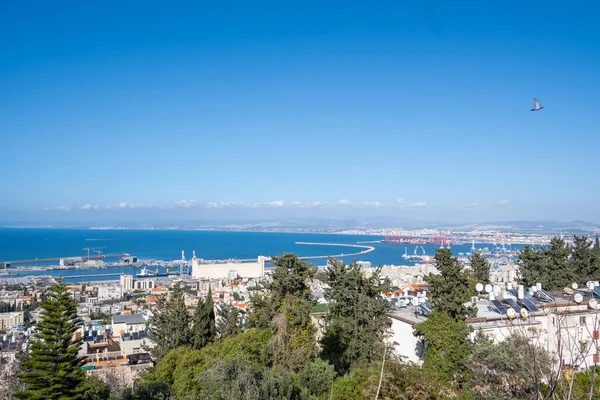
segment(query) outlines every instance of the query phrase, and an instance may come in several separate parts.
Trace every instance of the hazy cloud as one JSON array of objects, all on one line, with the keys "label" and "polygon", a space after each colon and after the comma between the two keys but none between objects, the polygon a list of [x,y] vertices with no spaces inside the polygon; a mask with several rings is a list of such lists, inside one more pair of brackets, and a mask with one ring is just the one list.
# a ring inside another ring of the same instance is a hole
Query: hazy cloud
[{"label": "hazy cloud", "polygon": [[321,205],[321,202],[319,201],[315,201],[309,204],[311,205],[309,206],[313,207],[317,207]]},{"label": "hazy cloud", "polygon": [[183,208],[188,208],[195,207],[197,204],[198,203],[194,200],[182,200],[172,203],[173,208],[174,207]]},{"label": "hazy cloud", "polygon": [[218,208],[237,207],[242,207],[245,205],[243,204],[238,202],[228,201],[223,201],[219,202],[210,202],[206,203],[205,207],[208,208]]},{"label": "hazy cloud", "polygon": [[365,202],[364,204],[367,206],[378,208],[385,206],[383,203],[376,201],[374,202]]},{"label": "hazy cloud", "polygon": [[61,205],[62,206],[52,207],[46,207],[42,209],[45,211],[63,211],[67,212],[71,211],[71,208],[67,206]]},{"label": "hazy cloud", "polygon": [[98,205],[86,204],[81,207],[81,210],[96,210],[98,209]]},{"label": "hazy cloud", "polygon": [[410,204],[409,203],[408,207],[417,208],[425,208],[427,207],[427,203],[425,202],[418,202]]},{"label": "hazy cloud", "polygon": [[479,206],[479,204],[475,203],[469,203],[467,204],[462,208],[467,209],[471,209],[478,208]]},{"label": "hazy cloud", "polygon": [[285,205],[285,201],[281,200],[275,200],[275,201],[255,203],[251,205],[252,208],[271,207],[281,207]]},{"label": "hazy cloud", "polygon": [[502,200],[498,201],[498,204],[501,205],[505,205],[509,203],[509,201],[507,200]]},{"label": "hazy cloud", "polygon": [[346,199],[340,199],[342,200],[338,200],[337,203],[339,205],[349,205],[350,203],[350,201]]},{"label": "hazy cloud", "polygon": [[394,202],[397,204],[402,204],[404,200],[403,197],[398,197],[400,198],[397,198]]}]

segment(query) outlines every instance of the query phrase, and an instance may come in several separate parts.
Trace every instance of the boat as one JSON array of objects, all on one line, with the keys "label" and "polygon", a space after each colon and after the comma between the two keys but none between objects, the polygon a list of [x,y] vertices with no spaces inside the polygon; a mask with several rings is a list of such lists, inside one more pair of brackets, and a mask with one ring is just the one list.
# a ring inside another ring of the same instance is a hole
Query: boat
[{"label": "boat", "polygon": [[157,275],[155,273],[150,271],[144,266],[141,270],[140,273],[136,274],[137,277],[153,277]]}]

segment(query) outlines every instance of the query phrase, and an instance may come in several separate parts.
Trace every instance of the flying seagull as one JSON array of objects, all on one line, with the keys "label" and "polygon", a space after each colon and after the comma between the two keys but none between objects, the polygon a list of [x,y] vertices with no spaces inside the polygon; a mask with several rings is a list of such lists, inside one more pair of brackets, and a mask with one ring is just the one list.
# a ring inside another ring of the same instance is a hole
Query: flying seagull
[{"label": "flying seagull", "polygon": [[530,110],[533,111],[538,111],[544,108],[544,107],[540,105],[539,101],[535,98],[534,99],[534,108]]}]

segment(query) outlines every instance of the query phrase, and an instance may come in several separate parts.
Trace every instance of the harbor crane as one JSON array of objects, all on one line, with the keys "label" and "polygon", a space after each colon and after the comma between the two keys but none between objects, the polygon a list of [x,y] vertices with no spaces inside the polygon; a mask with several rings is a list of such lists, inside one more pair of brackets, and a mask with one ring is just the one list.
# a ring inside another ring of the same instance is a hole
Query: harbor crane
[{"label": "harbor crane", "polygon": [[98,259],[102,258],[101,257],[101,253],[100,249],[104,249],[106,247],[98,247],[96,248],[87,247],[82,249],[83,250],[87,250],[88,254],[87,257],[87,261],[91,261],[89,260],[91,259],[90,252],[93,251],[98,253]]}]

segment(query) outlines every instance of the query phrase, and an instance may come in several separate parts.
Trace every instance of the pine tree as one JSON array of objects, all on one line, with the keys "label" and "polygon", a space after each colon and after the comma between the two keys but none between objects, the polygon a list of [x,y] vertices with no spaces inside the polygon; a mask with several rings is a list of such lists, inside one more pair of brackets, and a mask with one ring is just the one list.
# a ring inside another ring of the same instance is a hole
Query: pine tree
[{"label": "pine tree", "polygon": [[549,247],[544,248],[544,255],[547,259],[549,268],[546,270],[547,274],[547,281],[544,287],[550,290],[562,289],[565,287],[570,287],[575,278],[573,269],[573,265],[569,261],[570,251],[566,243],[562,238],[554,237],[551,242]]},{"label": "pine tree", "polygon": [[159,303],[159,309],[150,320],[150,327],[152,335],[152,339],[156,346],[150,350],[158,360],[159,360],[171,350],[181,346],[192,346],[191,322],[191,318],[184,301],[183,292],[178,282],[174,287],[170,297],[166,302],[162,298]]},{"label": "pine tree", "polygon": [[326,320],[326,331],[323,338],[323,357],[333,363],[339,373],[345,373],[354,363],[369,363],[381,357],[383,334],[388,326],[387,307],[381,300],[382,293],[388,290],[389,286],[387,282],[382,283],[379,268],[368,279],[363,276],[359,265],[355,261],[347,267],[343,262],[330,258],[327,270],[325,296],[328,301],[328,314]]},{"label": "pine tree", "polygon": [[596,261],[596,255],[593,250],[591,240],[584,236],[578,237],[576,234],[573,238],[573,244],[571,250],[571,256],[570,263],[576,282],[580,283],[584,283],[591,280],[596,280],[600,271],[598,271],[598,267]]},{"label": "pine tree", "polygon": [[429,292],[431,296],[434,309],[446,314],[456,321],[460,320],[464,320],[468,317],[475,315],[476,311],[472,306],[468,308],[463,304],[470,300],[470,294],[474,291],[470,284],[469,274],[463,268],[457,259],[452,254],[451,249],[437,249],[435,257],[436,267],[440,271],[440,275],[430,274],[425,278],[429,285]]},{"label": "pine tree", "polygon": [[76,301],[70,296],[67,287],[60,282],[51,288],[48,299],[42,304],[43,310],[41,318],[36,327],[40,331],[30,343],[29,356],[22,363],[24,372],[19,376],[25,384],[25,391],[15,393],[15,398],[31,400],[74,400],[82,398],[87,389],[85,383],[85,373],[81,368],[85,361],[78,354],[83,339],[73,339],[80,323],[77,317]]},{"label": "pine tree", "polygon": [[446,313],[434,308],[426,321],[415,326],[415,336],[423,337],[424,362],[423,366],[425,370],[435,377],[445,382],[460,381],[465,378],[467,371],[467,364],[470,351],[470,343],[468,339],[471,329],[469,325],[463,320],[456,320]]},{"label": "pine tree", "polygon": [[193,320],[193,347],[198,350],[202,348],[215,339],[216,335],[214,306],[211,289],[209,289],[206,300],[199,299],[195,314]]},{"label": "pine tree", "polygon": [[517,263],[519,267],[520,281],[524,286],[529,287],[536,285],[536,283],[542,283],[545,287],[547,283],[548,260],[545,256],[542,249],[537,249],[531,246],[526,245],[523,250],[519,253]]},{"label": "pine tree", "polygon": [[271,327],[274,319],[283,304],[286,297],[290,296],[308,301],[312,301],[311,291],[308,285],[309,280],[313,278],[316,272],[316,268],[312,264],[300,259],[295,254],[284,254],[283,256],[277,257],[273,257],[273,265],[276,267],[272,275],[272,282],[265,287],[268,291],[268,295],[257,294],[250,297],[250,302],[252,306],[252,311],[249,316],[249,326],[263,329]]},{"label": "pine tree", "polygon": [[250,320],[251,326],[258,326],[271,329],[273,336],[269,344],[270,352],[273,358],[273,364],[289,370],[297,371],[305,363],[314,360],[317,354],[317,348],[315,340],[316,330],[310,315],[315,302],[310,290],[309,283],[316,273],[316,268],[311,264],[299,258],[293,254],[284,254],[282,257],[273,257],[273,263],[276,267],[272,275],[272,282],[267,285],[268,295],[264,296],[253,296],[251,300],[253,309]]},{"label": "pine tree", "polygon": [[218,309],[217,314],[217,323],[216,330],[218,334],[219,338],[224,338],[237,335],[242,332],[242,327],[240,321],[240,313],[238,309],[230,305],[224,305]]},{"label": "pine tree", "polygon": [[596,236],[593,248],[593,252],[599,255],[600,255],[600,240],[598,236]]},{"label": "pine tree", "polygon": [[490,283],[490,271],[491,267],[487,259],[478,252],[476,252],[469,258],[471,265],[473,276],[476,281],[480,283],[485,284]]}]

